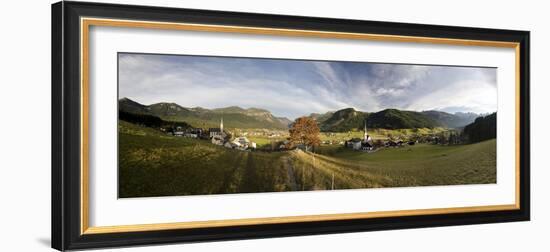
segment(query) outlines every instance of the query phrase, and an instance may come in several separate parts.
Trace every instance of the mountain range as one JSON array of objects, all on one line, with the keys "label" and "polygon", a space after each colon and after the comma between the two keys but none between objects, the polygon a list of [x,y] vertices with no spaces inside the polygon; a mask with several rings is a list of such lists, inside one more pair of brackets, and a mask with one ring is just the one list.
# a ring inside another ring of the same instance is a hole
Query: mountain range
[{"label": "mountain range", "polygon": [[[119,110],[129,113],[157,116],[167,121],[185,122],[195,127],[218,127],[222,116],[226,127],[237,128],[287,129],[292,121],[285,117],[276,117],[267,110],[259,108],[250,108],[246,109],[236,106],[212,109],[197,107],[187,108],[174,103],[161,102],[149,105],[144,105],[127,98],[121,98],[119,102]],[[433,128],[437,127],[460,128],[471,123],[480,115],[473,113],[448,113],[434,110],[418,112],[393,109],[387,109],[377,112],[365,112],[356,110],[352,108],[346,108],[337,111],[322,113],[313,113],[308,116],[318,121],[321,131],[342,132],[363,128],[365,119],[369,128],[403,129],[408,128]]]},{"label": "mountain range", "polygon": [[186,108],[175,103],[168,103],[164,102],[148,105],[144,105],[127,98],[123,98],[119,100],[119,110],[129,113],[138,114],[151,115],[159,117],[164,120],[168,121],[185,122],[195,127],[207,128],[212,127],[219,127],[222,116],[225,126],[233,128],[255,128],[278,129],[288,129],[288,125],[292,122],[288,118],[282,117],[276,117],[266,110],[258,108],[251,108],[245,109],[235,106],[222,108],[210,109],[199,107]]},{"label": "mountain range", "polygon": [[465,113],[460,112],[452,114],[445,112],[432,110],[419,112],[394,109],[387,109],[377,112],[371,113],[359,111],[352,108],[347,108],[333,112],[329,112],[322,114],[310,114],[309,117],[316,119],[319,124],[322,131],[328,131],[337,132],[348,131],[352,129],[361,129],[364,125],[364,120],[367,119],[367,127],[372,128],[400,129],[411,128],[430,128],[439,127],[458,128],[463,127],[474,121],[479,115],[471,112]]}]

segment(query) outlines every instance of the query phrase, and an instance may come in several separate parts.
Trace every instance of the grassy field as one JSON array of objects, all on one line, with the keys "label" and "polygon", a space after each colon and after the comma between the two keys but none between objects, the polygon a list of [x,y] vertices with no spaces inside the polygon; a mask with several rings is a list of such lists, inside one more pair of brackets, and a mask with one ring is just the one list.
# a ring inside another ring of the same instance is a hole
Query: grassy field
[{"label": "grassy field", "polygon": [[284,138],[270,138],[263,136],[252,136],[247,138],[249,139],[249,140],[256,143],[258,147],[271,146],[272,142],[284,141]]},{"label": "grassy field", "polygon": [[248,152],[229,149],[211,144],[210,141],[168,136],[158,131],[119,121],[119,197],[133,197],[263,192],[336,189],[465,184],[496,183],[496,140],[491,140],[469,145],[447,146],[421,144],[409,147],[381,149],[373,153],[356,152],[336,146],[322,146],[315,155],[298,150],[283,152]]},{"label": "grassy field", "polygon": [[[373,174],[381,176],[378,184],[383,187],[442,185],[496,183],[496,139],[487,141],[468,145],[446,146],[427,144],[421,144],[399,148],[385,148],[373,153],[364,153],[341,148],[325,148],[318,151],[324,154],[316,155],[317,159],[322,161],[316,166],[324,166],[331,167],[335,170],[355,168]],[[346,180],[339,187],[348,188]]]},{"label": "grassy field", "polygon": [[166,136],[149,128],[135,126],[124,122],[119,122],[119,197],[128,197],[210,194],[230,193],[284,191],[289,189],[286,185],[286,171],[280,157],[286,153],[253,153],[229,149],[212,144],[208,141],[186,138]]}]

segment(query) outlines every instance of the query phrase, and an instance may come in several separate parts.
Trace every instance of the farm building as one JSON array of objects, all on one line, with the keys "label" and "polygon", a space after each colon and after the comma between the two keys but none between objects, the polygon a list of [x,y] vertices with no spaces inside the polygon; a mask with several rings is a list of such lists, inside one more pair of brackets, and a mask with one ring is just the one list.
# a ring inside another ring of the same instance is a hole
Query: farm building
[{"label": "farm building", "polygon": [[212,144],[219,145],[224,145],[225,139],[220,135],[216,135],[211,138],[211,140]]},{"label": "farm building", "polygon": [[249,142],[248,138],[244,137],[238,137],[233,140],[234,143],[238,143],[242,146],[247,145],[249,145],[250,141]]},{"label": "farm building", "polygon": [[399,147],[403,146],[404,142],[400,140],[396,141],[389,140],[389,141],[385,143],[385,146],[388,147]]},{"label": "farm building", "polygon": [[203,129],[201,128],[190,128],[186,130],[186,133],[195,134],[199,136],[203,134]]},{"label": "farm building", "polygon": [[354,138],[348,141],[348,147],[349,147],[355,150],[360,150],[362,145],[362,143],[361,139],[357,138]]},{"label": "farm building", "polygon": [[363,142],[361,146],[361,150],[368,151],[373,150],[373,145],[371,143],[367,142]]},{"label": "farm building", "polygon": [[190,133],[185,133],[184,136],[190,138],[198,138],[199,135],[198,134]]},{"label": "farm building", "polygon": [[232,142],[228,142],[230,141],[226,142],[225,141],[224,147],[234,149],[234,148],[238,148],[239,146],[239,145]]}]

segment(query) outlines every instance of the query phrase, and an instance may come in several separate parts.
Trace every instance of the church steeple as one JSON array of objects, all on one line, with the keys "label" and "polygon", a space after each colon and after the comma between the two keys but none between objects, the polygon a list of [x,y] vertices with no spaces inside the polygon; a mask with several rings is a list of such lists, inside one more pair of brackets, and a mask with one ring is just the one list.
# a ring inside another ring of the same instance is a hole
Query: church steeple
[{"label": "church steeple", "polygon": [[221,117],[220,126],[220,131],[223,132],[223,117]]},{"label": "church steeple", "polygon": [[366,143],[369,139],[369,137],[367,131],[367,121],[365,118],[364,123],[364,140]]}]

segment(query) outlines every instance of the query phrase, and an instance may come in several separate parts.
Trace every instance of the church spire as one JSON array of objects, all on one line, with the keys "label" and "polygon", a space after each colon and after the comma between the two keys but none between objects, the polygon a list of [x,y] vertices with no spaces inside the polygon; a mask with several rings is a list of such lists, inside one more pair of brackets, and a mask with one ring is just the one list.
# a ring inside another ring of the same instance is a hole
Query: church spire
[{"label": "church spire", "polygon": [[367,127],[367,121],[365,117],[364,124],[364,140],[365,142],[369,140],[368,138]]}]

